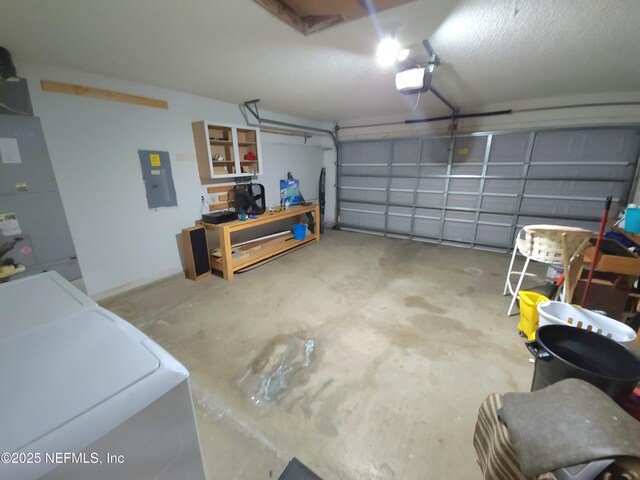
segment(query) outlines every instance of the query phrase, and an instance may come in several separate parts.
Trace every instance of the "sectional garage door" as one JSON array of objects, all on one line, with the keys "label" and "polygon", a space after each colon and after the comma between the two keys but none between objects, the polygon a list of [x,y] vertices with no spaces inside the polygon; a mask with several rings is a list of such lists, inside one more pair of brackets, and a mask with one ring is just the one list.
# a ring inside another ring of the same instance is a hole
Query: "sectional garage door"
[{"label": "sectional garage door", "polygon": [[639,131],[632,128],[606,128],[493,134],[459,135],[452,141],[447,137],[429,137],[406,139],[346,142],[341,145],[338,185],[339,223],[341,228],[462,246],[501,250],[510,248],[517,229],[529,224],[550,223],[597,229],[606,196],[613,195],[614,203],[627,200],[633,183],[639,151]]}]

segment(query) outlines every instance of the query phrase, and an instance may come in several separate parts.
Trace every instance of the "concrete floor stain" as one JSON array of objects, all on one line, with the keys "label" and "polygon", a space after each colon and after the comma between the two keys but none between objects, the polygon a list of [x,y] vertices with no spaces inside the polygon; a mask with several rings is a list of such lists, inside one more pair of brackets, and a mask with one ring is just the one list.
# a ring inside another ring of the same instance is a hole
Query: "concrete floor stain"
[{"label": "concrete floor stain", "polygon": [[270,403],[280,404],[287,395],[294,389],[308,383],[311,372],[317,363],[316,342],[303,333],[283,334],[273,337],[249,365],[247,370],[237,384],[248,393],[252,402],[259,406]]},{"label": "concrete floor stain", "polygon": [[430,303],[424,299],[424,297],[416,295],[412,295],[404,297],[404,305],[411,308],[420,308],[436,314],[443,314],[447,312],[447,310],[443,308]]},{"label": "concrete floor stain", "polygon": [[478,328],[470,327],[461,321],[448,316],[429,314],[420,314],[407,316],[406,320],[409,325],[385,323],[377,326],[381,332],[389,339],[390,343],[398,348],[411,350],[426,358],[433,360],[440,360],[450,358],[455,355],[469,356],[469,354],[484,355],[491,353],[512,361],[518,357],[517,352],[502,345],[497,345],[487,337],[487,332]]},{"label": "concrete floor stain", "polygon": [[463,272],[469,275],[477,277],[484,275],[484,271],[481,269],[473,267],[467,267],[462,269]]}]

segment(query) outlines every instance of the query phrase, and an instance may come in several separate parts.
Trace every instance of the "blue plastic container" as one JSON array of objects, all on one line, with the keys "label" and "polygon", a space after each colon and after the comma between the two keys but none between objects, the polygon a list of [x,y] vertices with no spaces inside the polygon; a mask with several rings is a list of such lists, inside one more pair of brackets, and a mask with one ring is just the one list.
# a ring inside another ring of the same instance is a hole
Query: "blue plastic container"
[{"label": "blue plastic container", "polygon": [[294,224],[292,228],[294,241],[295,240],[301,240],[305,239],[307,226],[304,224]]},{"label": "blue plastic container", "polygon": [[626,211],[625,221],[625,225],[624,230],[630,233],[640,233],[640,208],[627,208]]}]

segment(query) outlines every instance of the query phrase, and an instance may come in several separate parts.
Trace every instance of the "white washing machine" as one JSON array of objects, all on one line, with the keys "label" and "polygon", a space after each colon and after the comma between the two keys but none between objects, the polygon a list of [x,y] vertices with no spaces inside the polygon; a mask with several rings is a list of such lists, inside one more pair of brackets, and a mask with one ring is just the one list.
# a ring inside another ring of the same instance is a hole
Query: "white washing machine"
[{"label": "white washing machine", "polygon": [[108,479],[205,480],[188,379],[188,371],[166,351],[130,324],[98,305],[54,271],[0,284],[0,448],[0,478],[22,480],[42,478],[50,480]]}]

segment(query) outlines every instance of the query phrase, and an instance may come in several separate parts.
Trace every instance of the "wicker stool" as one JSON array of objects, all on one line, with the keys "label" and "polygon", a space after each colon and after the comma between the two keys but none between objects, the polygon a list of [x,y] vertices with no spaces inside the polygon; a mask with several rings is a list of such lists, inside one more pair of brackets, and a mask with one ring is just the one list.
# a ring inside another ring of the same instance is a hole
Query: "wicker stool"
[{"label": "wicker stool", "polygon": [[[523,228],[517,235],[503,293],[506,296],[509,292],[513,297],[507,313],[511,315],[521,286],[525,276],[530,274],[525,273],[531,260],[546,264],[567,265],[574,252],[583,246],[586,240],[593,236],[593,232],[580,228],[551,225],[531,225]],[[517,251],[527,258],[522,271],[513,271]],[[520,275],[514,290],[511,280],[511,275]],[[563,300],[565,295],[566,281],[563,285]]]}]

